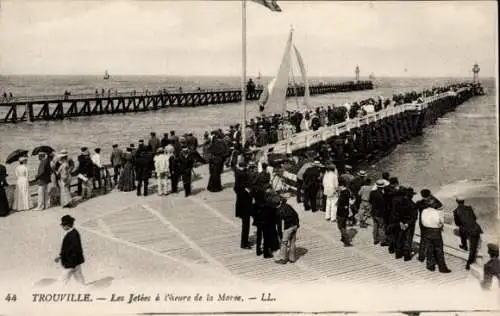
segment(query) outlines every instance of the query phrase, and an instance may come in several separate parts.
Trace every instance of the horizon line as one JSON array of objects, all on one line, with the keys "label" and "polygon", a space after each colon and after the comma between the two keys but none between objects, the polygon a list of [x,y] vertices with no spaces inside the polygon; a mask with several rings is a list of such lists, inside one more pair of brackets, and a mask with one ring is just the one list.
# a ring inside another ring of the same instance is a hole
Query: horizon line
[{"label": "horizon line", "polygon": [[[141,76],[156,77],[217,77],[236,78],[240,78],[242,75],[216,74],[209,75],[205,74],[193,74],[189,75],[171,74],[167,75],[163,74],[116,74],[109,77],[137,77]],[[472,75],[430,75],[426,76],[422,75],[374,75],[376,81],[377,78],[465,78],[472,77]],[[79,74],[63,74],[31,73],[10,73],[6,74],[0,74],[0,77],[15,76],[79,76],[98,77],[102,77],[102,74],[83,73]],[[351,75],[313,75],[309,74],[308,77],[341,78],[351,78],[355,81],[355,76]],[[478,78],[490,79],[494,79],[498,77],[493,75],[489,76],[486,75]],[[369,80],[369,76],[362,76],[359,80]],[[261,77],[274,77],[274,75],[269,75],[261,74]],[[247,78],[253,78],[259,76],[258,75],[248,75]]]}]

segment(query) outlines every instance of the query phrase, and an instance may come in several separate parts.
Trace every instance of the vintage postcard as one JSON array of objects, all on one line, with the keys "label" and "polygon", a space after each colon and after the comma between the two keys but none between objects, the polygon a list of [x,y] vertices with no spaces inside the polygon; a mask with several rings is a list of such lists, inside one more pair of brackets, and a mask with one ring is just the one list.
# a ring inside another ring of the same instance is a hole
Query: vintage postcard
[{"label": "vintage postcard", "polygon": [[0,315],[251,314],[344,313],[406,315],[500,314],[499,208],[498,203],[498,14],[496,1],[282,1],[278,0],[168,1],[0,0]]}]

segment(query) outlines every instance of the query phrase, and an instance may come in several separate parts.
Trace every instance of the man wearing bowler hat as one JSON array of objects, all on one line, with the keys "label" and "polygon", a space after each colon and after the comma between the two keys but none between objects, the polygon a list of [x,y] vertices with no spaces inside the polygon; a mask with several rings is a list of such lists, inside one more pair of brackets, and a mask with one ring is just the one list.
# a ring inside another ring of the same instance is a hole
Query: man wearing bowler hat
[{"label": "man wearing bowler hat", "polygon": [[75,219],[69,215],[64,215],[61,219],[61,226],[66,233],[63,239],[60,254],[55,260],[56,263],[60,261],[64,269],[64,272],[61,280],[65,285],[70,280],[71,276],[74,276],[75,280],[82,284],[86,284],[81,270],[81,266],[85,261],[84,259],[82,246],[79,232],[73,227]]}]

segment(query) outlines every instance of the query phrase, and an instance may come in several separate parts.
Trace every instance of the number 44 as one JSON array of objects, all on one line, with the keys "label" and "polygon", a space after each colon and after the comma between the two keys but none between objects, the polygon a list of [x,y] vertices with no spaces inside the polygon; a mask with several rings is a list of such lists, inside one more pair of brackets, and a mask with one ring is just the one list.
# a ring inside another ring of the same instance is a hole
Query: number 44
[{"label": "number 44", "polygon": [[5,296],[5,301],[10,302],[12,302],[10,301],[14,302],[18,299],[17,298],[16,294],[14,294],[8,293],[6,297]]}]

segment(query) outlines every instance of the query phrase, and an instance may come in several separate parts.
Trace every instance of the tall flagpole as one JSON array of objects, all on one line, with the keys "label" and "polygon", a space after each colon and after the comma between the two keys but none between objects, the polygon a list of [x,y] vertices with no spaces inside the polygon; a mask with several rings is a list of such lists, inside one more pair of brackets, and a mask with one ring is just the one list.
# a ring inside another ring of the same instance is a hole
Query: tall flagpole
[{"label": "tall flagpole", "polygon": [[241,83],[242,109],[243,113],[242,118],[242,129],[241,133],[242,137],[242,144],[244,147],[246,140],[246,0],[242,0],[242,76]]}]

